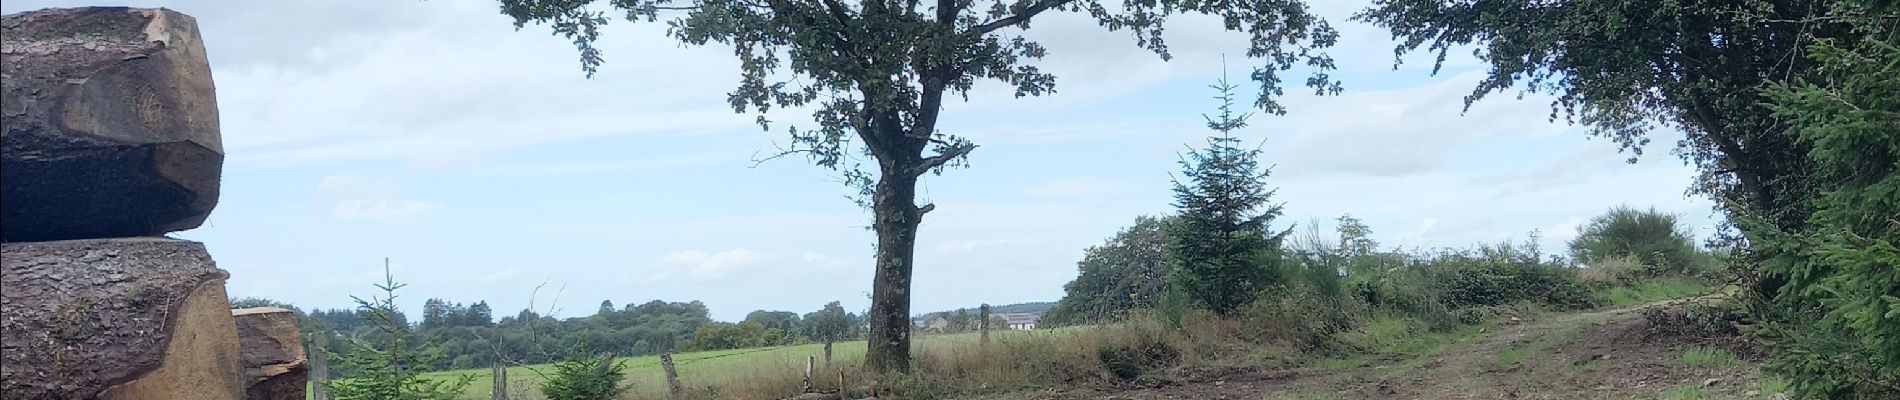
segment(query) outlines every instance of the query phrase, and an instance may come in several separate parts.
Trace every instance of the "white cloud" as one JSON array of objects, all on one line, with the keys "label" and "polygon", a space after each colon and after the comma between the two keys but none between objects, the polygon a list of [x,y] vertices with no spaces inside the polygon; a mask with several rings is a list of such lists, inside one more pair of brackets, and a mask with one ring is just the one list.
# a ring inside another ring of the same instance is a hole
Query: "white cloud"
[{"label": "white cloud", "polygon": [[727,277],[740,268],[761,262],[766,258],[747,249],[742,247],[716,253],[709,253],[697,250],[680,251],[668,254],[663,258],[662,263],[669,266],[685,268],[689,277],[699,280],[713,280]]},{"label": "white cloud", "polygon": [[408,198],[403,195],[399,184],[396,180],[343,175],[325,177],[318,185],[317,192],[319,203],[329,207],[333,216],[344,218],[386,219],[413,216],[439,207],[438,204],[420,201]]}]

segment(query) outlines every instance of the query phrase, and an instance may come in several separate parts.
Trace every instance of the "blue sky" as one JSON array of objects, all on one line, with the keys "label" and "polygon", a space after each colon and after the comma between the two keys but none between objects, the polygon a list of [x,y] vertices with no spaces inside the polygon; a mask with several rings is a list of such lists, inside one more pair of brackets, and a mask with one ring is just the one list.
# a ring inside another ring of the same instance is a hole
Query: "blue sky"
[{"label": "blue sky", "polygon": [[[463,302],[487,300],[503,315],[530,305],[572,316],[591,313],[598,301],[703,300],[718,319],[734,320],[755,309],[809,311],[835,299],[856,310],[868,306],[872,234],[834,174],[792,158],[753,165],[784,133],[762,131],[724,102],[738,75],[728,48],[684,47],[664,38],[662,25],[616,23],[604,33],[607,64],[591,81],[580,73],[572,46],[539,26],[516,32],[492,1],[204,1],[87,3],[168,7],[197,17],[212,59],[227,155],[221,202],[204,227],[174,235],[205,242],[230,278],[231,295],[269,297],[308,307],[348,307],[350,294],[368,294],[389,257],[411,309],[432,296]],[[1465,111],[1461,102],[1483,71],[1467,53],[1454,53],[1445,70],[1432,76],[1427,56],[1394,70],[1389,36],[1346,17],[1364,4],[1314,2],[1342,34],[1336,56],[1346,93],[1320,98],[1289,87],[1288,116],[1256,116],[1242,135],[1261,144],[1289,224],[1352,214],[1368,222],[1384,244],[1427,248],[1516,239],[1540,229],[1545,247],[1560,248],[1586,218],[1623,203],[1680,213],[1699,236],[1708,236],[1714,219],[1708,201],[1683,195],[1695,172],[1668,154],[1675,137],[1658,136],[1638,164],[1627,164],[1612,142],[1588,137],[1582,128],[1548,122],[1549,97],[1498,94]],[[920,312],[974,305],[1056,300],[1085,248],[1099,243],[1139,215],[1169,213],[1169,181],[1181,151],[1208,135],[1201,116],[1217,106],[1207,86],[1222,73],[1222,53],[1243,54],[1246,38],[1205,19],[1179,18],[1169,26],[1171,63],[1138,48],[1126,33],[1104,31],[1082,16],[1053,15],[1027,34],[1050,48],[1040,67],[1058,75],[1058,94],[1015,100],[1008,89],[988,82],[944,110],[943,128],[978,142],[969,167],[926,179],[919,193],[939,207],[925,218],[918,246],[913,309]],[[9,0],[5,13],[73,3]],[[806,122],[799,109],[773,113],[778,122]],[[1231,74],[1244,77],[1249,60],[1228,57]]]}]

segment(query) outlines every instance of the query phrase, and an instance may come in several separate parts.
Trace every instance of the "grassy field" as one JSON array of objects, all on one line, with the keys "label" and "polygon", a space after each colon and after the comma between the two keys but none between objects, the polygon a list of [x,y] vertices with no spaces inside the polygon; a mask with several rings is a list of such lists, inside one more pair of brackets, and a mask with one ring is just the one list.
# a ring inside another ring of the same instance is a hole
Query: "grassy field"
[{"label": "grassy field", "polygon": [[[807,357],[817,357],[822,370],[823,344],[698,352],[675,354],[673,358],[683,386],[703,393],[709,386],[729,390],[735,386],[750,385],[756,387],[797,387],[795,382],[761,382],[759,377],[793,377],[800,375],[783,371],[802,371]],[[666,397],[664,372],[657,355],[621,358],[627,367],[625,383],[631,386],[625,398],[640,399],[662,399]],[[545,364],[509,368],[511,399],[542,399],[534,384],[545,379],[540,375],[553,370]],[[976,345],[980,336],[975,333],[921,336],[913,344],[918,353],[951,351]],[[867,347],[865,341],[833,343],[833,367],[846,369],[847,380],[858,381],[856,370]],[[488,399],[494,387],[491,372],[488,368],[430,373],[434,377],[448,378],[466,375],[476,376],[474,382],[462,396],[466,399]],[[1036,335],[1058,335],[1067,330],[994,332],[995,340],[1008,340]],[[821,375],[820,387],[831,387],[837,379],[837,370],[833,369]]]}]

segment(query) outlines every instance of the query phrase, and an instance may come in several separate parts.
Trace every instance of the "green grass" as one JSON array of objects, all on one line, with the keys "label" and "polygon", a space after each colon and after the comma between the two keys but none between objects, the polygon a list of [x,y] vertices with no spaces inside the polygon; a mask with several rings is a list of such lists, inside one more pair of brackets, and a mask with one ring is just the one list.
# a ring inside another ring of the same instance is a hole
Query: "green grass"
[{"label": "green grass", "polygon": [[1781,377],[1770,377],[1762,382],[1760,391],[1761,397],[1766,398],[1770,397],[1776,394],[1787,393],[1791,388],[1791,383],[1788,379]]},{"label": "green grass", "polygon": [[1519,349],[1513,348],[1499,352],[1497,361],[1500,366],[1507,367],[1520,363],[1523,359],[1523,351]]},{"label": "green grass", "polygon": [[1415,318],[1388,315],[1376,317],[1365,322],[1359,330],[1340,334],[1339,340],[1354,351],[1352,355],[1315,359],[1307,367],[1324,370],[1344,370],[1392,360],[1404,360],[1395,367],[1405,368],[1419,364],[1442,351],[1446,346],[1476,340],[1484,330],[1494,326],[1490,321],[1474,325],[1460,325],[1447,332],[1433,332],[1426,328],[1427,324]]},{"label": "green grass", "polygon": [[1694,367],[1711,367],[1732,365],[1739,361],[1736,355],[1726,349],[1707,347],[1694,347],[1685,351],[1680,360],[1683,364]]},{"label": "green grass", "polygon": [[1702,389],[1701,385],[1692,384],[1675,387],[1665,390],[1662,394],[1662,398],[1666,400],[1694,400],[1703,398],[1702,393]]},{"label": "green grass", "polygon": [[1683,278],[1661,278],[1644,282],[1631,286],[1620,286],[1600,290],[1595,294],[1599,302],[1616,307],[1623,307],[1670,299],[1689,297],[1707,293],[1712,289],[1709,285],[1695,280]]},{"label": "green grass", "polygon": [[[823,344],[805,344],[792,346],[695,352],[675,354],[673,358],[682,386],[702,390],[709,386],[723,387],[731,383],[745,381],[750,377],[767,375],[782,376],[786,374],[768,374],[763,371],[780,370],[802,370],[808,356],[817,357],[822,370]],[[664,398],[666,391],[664,372],[657,355],[620,358],[627,365],[624,383],[631,386],[625,398]],[[460,398],[467,399],[487,399],[494,388],[491,370],[484,368],[430,373],[424,376],[433,378],[450,379],[464,375],[471,375],[476,378]],[[980,338],[975,332],[945,335],[919,336],[913,345],[917,352],[947,351],[954,348],[974,345]],[[833,365],[854,370],[862,360],[867,344],[863,341],[833,343]],[[539,374],[552,373],[551,365],[544,364],[508,368],[510,380],[527,380],[530,385],[546,380]],[[1064,328],[1053,330],[992,332],[993,339],[1033,335],[1062,335],[1081,328]],[[525,387],[522,381],[510,385],[511,391],[524,393],[531,399],[540,399],[539,391],[532,387]],[[834,368],[824,376],[834,381],[837,372]]]}]

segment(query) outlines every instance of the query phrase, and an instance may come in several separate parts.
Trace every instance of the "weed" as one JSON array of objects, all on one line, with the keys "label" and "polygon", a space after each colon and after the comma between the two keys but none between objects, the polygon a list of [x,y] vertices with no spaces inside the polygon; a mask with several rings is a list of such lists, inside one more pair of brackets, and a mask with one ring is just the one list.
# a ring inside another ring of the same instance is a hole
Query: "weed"
[{"label": "weed", "polygon": [[1731,365],[1739,361],[1735,354],[1725,349],[1709,347],[1695,347],[1687,350],[1679,359],[1683,364],[1694,367],[1710,367]]},{"label": "weed", "polygon": [[1702,393],[1702,386],[1695,384],[1690,384],[1672,388],[1665,390],[1662,394],[1663,399],[1668,400],[1694,400],[1703,398]]},{"label": "weed", "polygon": [[1601,303],[1619,307],[1623,307],[1670,299],[1689,297],[1709,292],[1711,288],[1702,282],[1686,278],[1660,278],[1643,282],[1630,286],[1617,286],[1599,290],[1595,294],[1596,299]]}]

